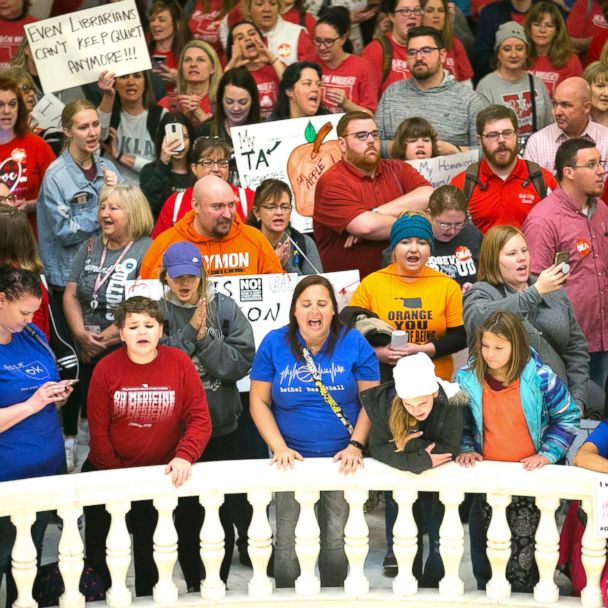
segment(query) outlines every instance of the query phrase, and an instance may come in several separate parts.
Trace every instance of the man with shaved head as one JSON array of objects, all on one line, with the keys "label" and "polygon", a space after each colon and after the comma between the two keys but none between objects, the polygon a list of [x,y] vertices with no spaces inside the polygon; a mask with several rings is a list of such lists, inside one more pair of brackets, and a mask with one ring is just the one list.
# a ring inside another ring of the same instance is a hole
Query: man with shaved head
[{"label": "man with shaved head", "polygon": [[549,171],[554,172],[555,156],[558,148],[564,141],[575,138],[588,140],[596,144],[602,159],[606,159],[608,154],[608,128],[592,121],[590,116],[591,106],[591,93],[589,84],[582,77],[571,77],[561,82],[556,88],[554,97],[553,114],[555,122],[547,126],[531,136],[528,141],[524,153],[524,158],[535,162]]},{"label": "man with shaved head", "polygon": [[283,273],[282,267],[276,254],[269,242],[259,230],[244,224],[236,218],[236,204],[234,192],[229,183],[214,175],[208,175],[196,181],[192,196],[192,209],[171,228],[160,234],[153,243],[142,261],[140,277],[145,279],[158,277],[162,263],[162,257],[166,249],[175,242],[188,241],[197,246],[203,256],[208,275],[233,275]]}]

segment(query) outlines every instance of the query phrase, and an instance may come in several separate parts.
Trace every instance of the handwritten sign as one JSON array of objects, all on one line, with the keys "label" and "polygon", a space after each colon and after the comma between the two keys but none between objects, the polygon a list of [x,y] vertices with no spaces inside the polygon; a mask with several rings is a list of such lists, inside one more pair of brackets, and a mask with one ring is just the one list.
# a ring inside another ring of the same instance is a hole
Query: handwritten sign
[{"label": "handwritten sign", "polygon": [[480,158],[480,153],[478,149],[474,149],[461,153],[452,155],[435,157],[435,158],[406,161],[431,183],[434,188],[448,184],[454,176],[463,171],[471,164],[477,162]]},{"label": "handwritten sign", "polygon": [[150,60],[143,31],[134,0],[125,0],[29,24],[24,27],[44,92],[48,93],[97,81],[102,70],[109,70],[119,75],[151,69]]},{"label": "handwritten sign", "polygon": [[31,112],[31,116],[36,122],[36,126],[41,129],[56,128],[62,128],[61,115],[64,107],[64,103],[52,93],[46,93],[34,107]]},{"label": "handwritten sign", "polygon": [[603,476],[603,477],[596,479],[593,487],[594,493],[593,509],[594,515],[594,522],[595,536],[602,538],[608,538],[608,476]]},{"label": "handwritten sign", "polygon": [[231,130],[237,167],[242,186],[255,190],[263,180],[271,178],[282,180],[289,184],[294,194],[295,209],[292,215],[291,221],[295,228],[308,233],[312,230],[312,215],[314,204],[314,191],[319,177],[341,158],[335,128],[342,114],[329,115],[300,118],[235,127]]}]

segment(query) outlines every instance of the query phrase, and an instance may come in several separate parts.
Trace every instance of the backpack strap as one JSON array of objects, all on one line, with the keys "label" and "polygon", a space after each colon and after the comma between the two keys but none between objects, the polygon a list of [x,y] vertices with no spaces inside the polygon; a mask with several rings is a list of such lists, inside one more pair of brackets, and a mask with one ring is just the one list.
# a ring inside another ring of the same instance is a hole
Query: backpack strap
[{"label": "backpack strap", "polygon": [[177,193],[175,201],[172,219],[173,226],[177,221],[182,202],[184,197],[185,191],[181,191]]},{"label": "backpack strap", "polygon": [[479,178],[480,161],[472,164],[466,169],[463,191],[468,202],[470,200],[475,186],[478,186],[480,190],[485,191],[489,185],[483,183]]},{"label": "backpack strap", "polygon": [[112,128],[117,129],[120,124],[121,120],[120,113],[120,104],[117,103],[113,105],[111,113],[110,122],[109,126]]},{"label": "backpack strap", "polygon": [[525,160],[528,171],[528,177],[522,183],[522,187],[525,188],[531,183],[533,184],[541,200],[547,196],[547,188],[541,168],[538,164],[529,160]]},{"label": "backpack strap", "polygon": [[382,34],[375,39],[380,43],[382,50],[382,76],[381,83],[384,83],[390,73],[392,68],[393,52],[393,48],[390,40],[386,35]]},{"label": "backpack strap", "polygon": [[161,120],[163,108],[153,103],[148,109],[148,113],[146,123],[146,127],[151,138],[153,142],[155,142],[158,128]]}]

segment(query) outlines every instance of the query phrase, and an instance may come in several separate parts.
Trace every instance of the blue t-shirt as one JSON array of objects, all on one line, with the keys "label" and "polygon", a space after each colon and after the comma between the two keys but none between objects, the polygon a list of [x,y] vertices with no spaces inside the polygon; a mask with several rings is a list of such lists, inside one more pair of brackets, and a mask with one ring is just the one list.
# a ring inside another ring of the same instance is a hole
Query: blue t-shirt
[{"label": "blue t-shirt", "polygon": [[608,458],[608,421],[604,420],[598,424],[598,425],[587,438],[587,441],[593,443],[597,447],[599,455],[605,458]]},{"label": "blue t-shirt", "polygon": [[[347,445],[350,437],[348,431],[320,394],[304,362],[295,358],[286,339],[287,326],[268,333],[256,353],[250,379],[272,383],[272,410],[279,429],[287,445],[306,457],[322,457],[333,456]],[[342,329],[332,354],[327,354],[326,343],[313,360],[325,386],[354,427],[361,407],[357,391],[357,380],[374,381],[380,378],[378,360],[372,348],[358,331]],[[298,331],[298,339],[303,342]]]},{"label": "blue t-shirt", "polygon": [[[0,481],[4,481],[57,474],[64,460],[64,442],[60,427],[58,413],[55,404],[51,403],[35,414],[28,417],[4,431],[0,432]],[[36,391],[39,386],[49,381],[59,381],[59,377],[51,353],[24,330],[13,334],[10,344],[0,345],[0,409],[25,401]],[[32,324],[28,326],[33,329],[43,342],[47,342],[44,334]]]}]

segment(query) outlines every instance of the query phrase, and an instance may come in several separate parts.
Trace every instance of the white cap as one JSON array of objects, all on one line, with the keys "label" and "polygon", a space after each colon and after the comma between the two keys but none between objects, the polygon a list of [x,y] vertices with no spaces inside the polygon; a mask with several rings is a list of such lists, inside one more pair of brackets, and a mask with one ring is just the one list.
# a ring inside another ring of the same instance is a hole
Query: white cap
[{"label": "white cap", "polygon": [[413,355],[401,357],[393,370],[393,375],[397,394],[400,398],[405,399],[431,395],[438,391],[439,387],[436,376],[434,364],[427,354],[420,352]]}]

